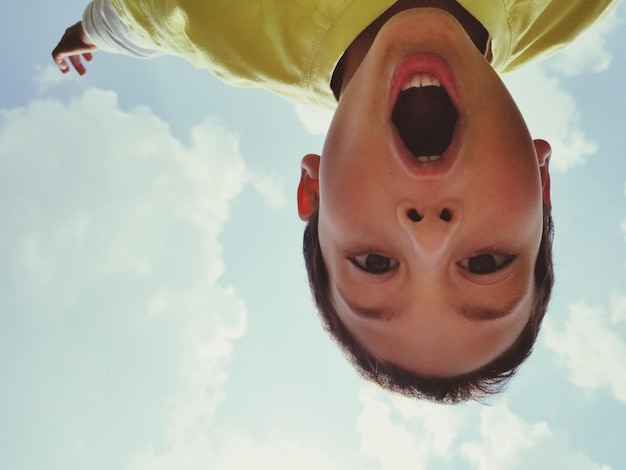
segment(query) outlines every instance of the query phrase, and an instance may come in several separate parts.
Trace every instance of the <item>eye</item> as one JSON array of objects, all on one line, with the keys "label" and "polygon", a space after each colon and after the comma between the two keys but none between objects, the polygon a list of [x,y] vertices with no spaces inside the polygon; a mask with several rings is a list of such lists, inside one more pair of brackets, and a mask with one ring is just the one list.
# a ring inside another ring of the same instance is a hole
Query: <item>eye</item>
[{"label": "eye", "polygon": [[391,258],[379,254],[371,253],[367,253],[348,258],[352,264],[353,264],[358,268],[370,274],[379,275],[385,274],[398,267],[398,262]]},{"label": "eye", "polygon": [[515,259],[515,255],[510,255],[495,253],[482,253],[463,260],[459,262],[459,266],[469,272],[476,275],[487,275],[492,274],[504,268],[508,265]]}]

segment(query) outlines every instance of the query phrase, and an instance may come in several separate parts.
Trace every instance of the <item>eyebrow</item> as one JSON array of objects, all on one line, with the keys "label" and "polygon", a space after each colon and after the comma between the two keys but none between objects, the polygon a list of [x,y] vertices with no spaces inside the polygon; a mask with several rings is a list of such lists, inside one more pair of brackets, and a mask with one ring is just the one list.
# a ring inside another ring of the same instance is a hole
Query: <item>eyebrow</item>
[{"label": "eyebrow", "polygon": [[389,307],[372,308],[360,306],[349,299],[342,294],[343,299],[351,310],[359,316],[365,318],[369,319],[389,321],[401,315],[402,311]]},{"label": "eyebrow", "polygon": [[[528,289],[527,287],[518,291],[511,301],[502,307],[467,305],[463,306],[456,312],[468,320],[477,322],[484,321],[491,321],[502,318],[511,314],[522,301],[527,293]],[[340,295],[348,306],[354,313],[363,318],[376,320],[389,321],[402,315],[405,312],[391,307],[364,307],[354,302],[346,296],[340,290]]]}]

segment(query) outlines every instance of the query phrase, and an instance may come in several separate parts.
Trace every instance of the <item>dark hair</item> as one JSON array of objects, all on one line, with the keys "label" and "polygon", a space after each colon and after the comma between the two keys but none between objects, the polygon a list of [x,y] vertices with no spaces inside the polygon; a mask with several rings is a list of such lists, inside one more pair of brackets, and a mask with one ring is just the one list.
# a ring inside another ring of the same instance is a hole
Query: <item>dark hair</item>
[{"label": "dark hair", "polygon": [[322,254],[318,236],[318,212],[313,213],[304,233],[303,242],[303,251],[311,290],[325,329],[333,338],[362,377],[376,383],[385,389],[411,397],[428,399],[436,402],[453,404],[471,400],[481,401],[487,397],[502,392],[508,382],[531,353],[550,299],[554,280],[552,257],[553,223],[550,209],[544,205],[543,214],[543,229],[541,242],[535,265],[534,275],[536,288],[533,308],[529,320],[514,344],[496,359],[474,371],[458,376],[442,378],[427,378],[375,358],[351,334],[339,318],[329,295],[329,277]]}]

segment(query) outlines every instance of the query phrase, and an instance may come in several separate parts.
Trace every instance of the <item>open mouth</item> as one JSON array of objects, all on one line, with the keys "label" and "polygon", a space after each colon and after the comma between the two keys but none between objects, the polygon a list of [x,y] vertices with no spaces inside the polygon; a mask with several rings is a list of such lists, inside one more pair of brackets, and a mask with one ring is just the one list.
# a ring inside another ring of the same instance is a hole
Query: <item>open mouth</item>
[{"label": "open mouth", "polygon": [[439,160],[452,141],[458,116],[457,111],[448,94],[437,78],[429,73],[421,72],[413,75],[403,84],[392,113],[392,120],[402,141],[406,147],[416,159],[423,163]]}]

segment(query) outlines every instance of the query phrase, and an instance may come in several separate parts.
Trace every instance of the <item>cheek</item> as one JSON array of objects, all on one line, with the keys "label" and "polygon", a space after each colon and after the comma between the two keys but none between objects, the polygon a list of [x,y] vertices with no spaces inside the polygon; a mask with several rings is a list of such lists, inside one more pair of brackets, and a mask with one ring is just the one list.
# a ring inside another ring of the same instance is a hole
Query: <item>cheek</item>
[{"label": "cheek", "polygon": [[[467,184],[479,193],[482,199],[481,203],[500,207],[503,211],[515,214],[541,206],[541,187],[540,174],[534,153],[530,150],[521,154],[512,151],[506,146],[499,148],[495,146],[486,148],[484,152],[490,152],[491,157],[477,163],[477,167],[473,173],[473,177]],[[525,145],[521,141],[519,145]]]},{"label": "cheek", "polygon": [[385,168],[385,162],[369,158],[365,152],[358,153],[328,154],[322,157],[322,165],[320,169],[319,188],[320,210],[325,213],[325,217],[336,223],[353,224],[378,217],[388,211],[392,195],[389,188],[394,188],[394,179],[389,170]]},{"label": "cheek", "polygon": [[528,187],[520,186],[518,181],[517,184],[500,184],[489,192],[484,202],[497,209],[500,213],[499,215],[512,217],[525,218],[533,218],[540,215],[541,204],[540,189],[531,183]]},{"label": "cheek", "polygon": [[341,155],[359,153],[371,146],[375,141],[375,135],[380,128],[376,116],[375,110],[367,108],[367,100],[355,100],[350,96],[344,96],[341,100],[339,105],[335,112],[334,116],[328,131],[324,145],[322,155],[333,155],[337,154]]},{"label": "cheek", "polygon": [[541,189],[538,175],[531,174],[524,178],[519,178],[510,172],[496,172],[482,184],[473,188],[473,195],[470,203],[468,198],[467,213],[476,215],[477,231],[488,230],[499,234],[514,246],[526,246],[535,240],[540,239],[542,223],[542,208]]},{"label": "cheek", "polygon": [[538,172],[532,171],[528,171],[526,177],[514,175],[512,178],[504,178],[500,186],[499,191],[502,203],[509,212],[509,214],[532,219],[536,217],[541,218],[541,212],[542,204],[540,178]]},{"label": "cheek", "polygon": [[326,194],[320,199],[319,226],[320,240],[328,241],[332,240],[336,243],[340,243],[345,240],[357,238],[367,233],[364,222],[376,212],[374,208],[367,202],[359,198],[359,189],[354,189],[349,186],[344,187],[345,191],[337,191],[333,193]]},{"label": "cheek", "polygon": [[495,199],[494,208],[494,215],[500,222],[500,232],[508,235],[511,239],[524,244],[529,243],[533,240],[540,239],[542,219],[542,207],[540,198],[535,196],[527,196],[522,192],[513,195],[514,191],[510,191],[502,193],[500,198]]}]

